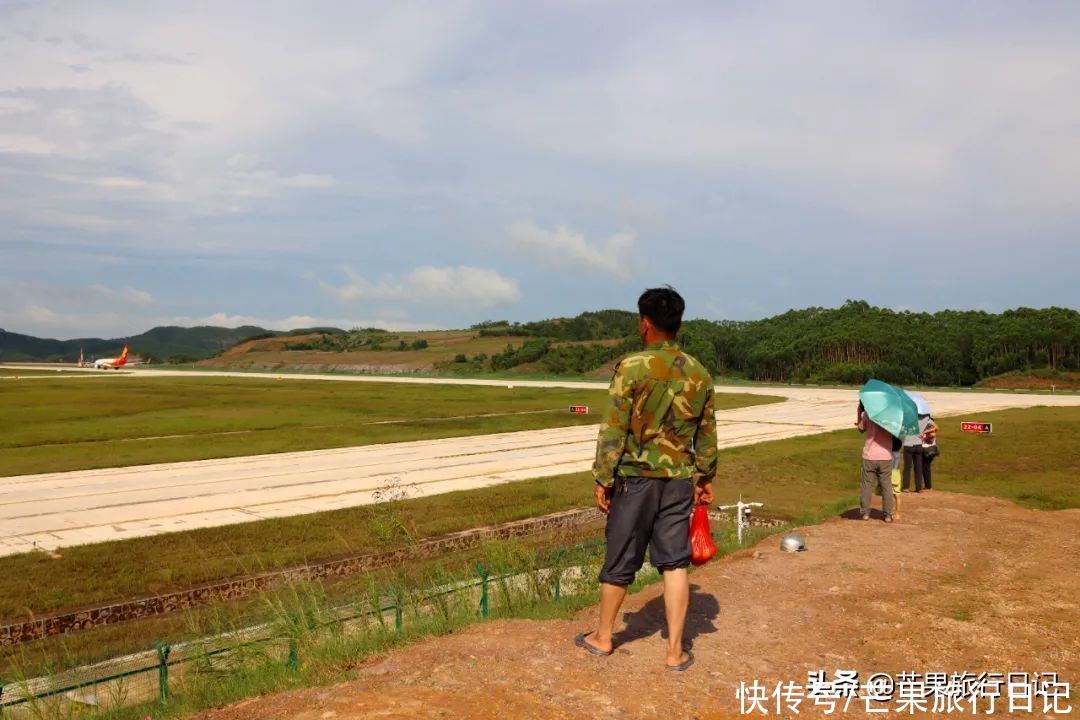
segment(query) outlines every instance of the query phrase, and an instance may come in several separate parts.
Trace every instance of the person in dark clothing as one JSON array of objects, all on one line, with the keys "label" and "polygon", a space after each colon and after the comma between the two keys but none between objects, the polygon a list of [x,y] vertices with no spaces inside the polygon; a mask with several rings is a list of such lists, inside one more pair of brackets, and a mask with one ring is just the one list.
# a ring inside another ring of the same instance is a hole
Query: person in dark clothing
[{"label": "person in dark clothing", "polygon": [[902,491],[906,492],[910,491],[912,470],[914,475],[914,492],[921,493],[923,489],[930,487],[926,483],[924,472],[926,467],[924,448],[926,435],[932,429],[936,433],[937,426],[933,422],[928,415],[919,415],[919,433],[905,438],[903,442],[903,470]]},{"label": "person in dark clothing", "polygon": [[[931,465],[933,461],[939,454],[939,450],[937,444],[937,438],[938,426],[929,415],[920,417],[920,425],[922,441],[923,478],[925,490],[932,490],[932,484]],[[925,416],[927,423],[923,430],[923,419]]]}]

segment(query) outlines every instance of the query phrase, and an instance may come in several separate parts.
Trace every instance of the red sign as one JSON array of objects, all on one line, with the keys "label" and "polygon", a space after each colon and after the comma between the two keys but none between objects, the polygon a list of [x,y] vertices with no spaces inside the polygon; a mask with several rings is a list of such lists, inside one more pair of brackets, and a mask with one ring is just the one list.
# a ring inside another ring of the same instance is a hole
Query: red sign
[{"label": "red sign", "polygon": [[589,408],[585,405],[571,405],[569,408],[569,412],[573,414],[580,414],[584,415],[589,413]]},{"label": "red sign", "polygon": [[986,422],[961,421],[961,431],[966,432],[990,434],[992,431],[992,423]]}]

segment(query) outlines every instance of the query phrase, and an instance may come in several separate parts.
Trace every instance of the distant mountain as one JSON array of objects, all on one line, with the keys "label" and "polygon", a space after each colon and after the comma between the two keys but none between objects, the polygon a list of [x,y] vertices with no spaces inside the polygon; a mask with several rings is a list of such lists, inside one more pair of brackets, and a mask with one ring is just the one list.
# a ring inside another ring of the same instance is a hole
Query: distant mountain
[{"label": "distant mountain", "polygon": [[126,343],[132,354],[162,360],[170,358],[183,358],[202,359],[210,357],[238,343],[256,336],[267,336],[283,334],[255,326],[232,328],[205,326],[189,328],[174,326],[159,326],[139,335],[113,339],[83,338],[60,341],[41,338],[0,330],[0,362],[57,360],[72,361],[77,360],[81,349],[87,359],[115,354]]}]

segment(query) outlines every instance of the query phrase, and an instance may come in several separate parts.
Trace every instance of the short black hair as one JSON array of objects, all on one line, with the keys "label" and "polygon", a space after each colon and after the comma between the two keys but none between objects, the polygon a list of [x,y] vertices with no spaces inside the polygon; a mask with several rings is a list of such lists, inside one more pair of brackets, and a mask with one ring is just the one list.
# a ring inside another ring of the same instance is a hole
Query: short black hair
[{"label": "short black hair", "polygon": [[686,301],[669,285],[659,288],[647,289],[639,298],[638,303],[639,315],[648,318],[657,329],[665,333],[676,334],[680,329]]}]

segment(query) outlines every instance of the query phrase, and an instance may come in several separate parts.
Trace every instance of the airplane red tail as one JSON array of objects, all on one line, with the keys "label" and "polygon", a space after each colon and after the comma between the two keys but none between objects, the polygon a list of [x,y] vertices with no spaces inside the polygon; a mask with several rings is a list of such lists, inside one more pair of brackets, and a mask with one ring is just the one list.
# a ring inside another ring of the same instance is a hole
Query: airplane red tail
[{"label": "airplane red tail", "polygon": [[122,351],[122,352],[115,364],[116,368],[125,364],[126,364],[128,355],[128,345],[124,345]]}]

